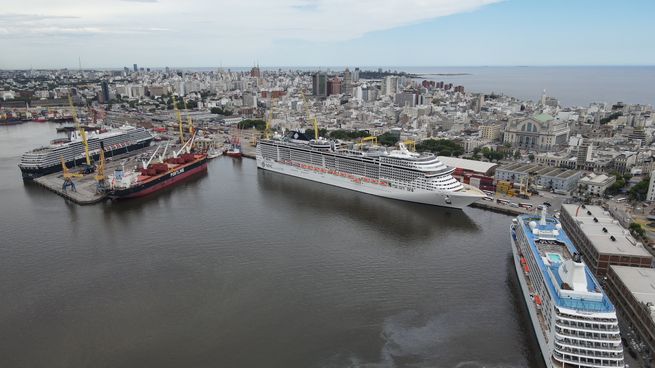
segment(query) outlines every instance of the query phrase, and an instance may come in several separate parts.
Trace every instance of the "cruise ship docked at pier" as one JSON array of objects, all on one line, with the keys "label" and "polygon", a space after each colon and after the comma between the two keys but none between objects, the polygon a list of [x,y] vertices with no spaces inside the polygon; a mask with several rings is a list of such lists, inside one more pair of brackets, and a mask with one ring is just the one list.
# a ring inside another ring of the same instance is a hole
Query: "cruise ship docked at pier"
[{"label": "cruise ship docked at pier", "polygon": [[425,204],[461,209],[485,196],[479,189],[461,183],[451,176],[454,169],[442,164],[433,154],[421,154],[410,152],[401,142],[399,149],[388,152],[384,149],[366,150],[341,149],[335,142],[323,140],[309,140],[301,133],[293,133],[289,136],[279,139],[267,139],[258,141],[256,159],[259,168],[382,197]]},{"label": "cruise ship docked at pier", "polygon": [[[54,139],[49,146],[38,148],[23,154],[19,166],[24,180],[31,180],[35,178],[62,170],[61,161],[62,157],[68,167],[79,165],[86,161],[84,144],[82,138],[77,132],[73,131],[68,139]],[[149,146],[154,137],[145,129],[125,125],[117,129],[113,129],[102,133],[90,132],[87,139],[90,155],[95,161],[99,158],[101,141],[105,148],[105,156],[109,157]]]},{"label": "cruise ship docked at pier", "polygon": [[513,220],[511,227],[511,237],[513,260],[526,304],[547,367],[624,367],[624,359],[622,343],[615,309],[563,230],[558,220],[547,216],[545,208],[540,217],[536,215],[522,215]]}]

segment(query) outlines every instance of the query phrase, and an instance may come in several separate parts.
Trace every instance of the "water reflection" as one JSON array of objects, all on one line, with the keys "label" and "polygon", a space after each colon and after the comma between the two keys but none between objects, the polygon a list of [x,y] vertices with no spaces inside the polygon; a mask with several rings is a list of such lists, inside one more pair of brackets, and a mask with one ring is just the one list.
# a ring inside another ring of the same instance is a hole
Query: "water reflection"
[{"label": "water reflection", "polygon": [[546,367],[545,362],[543,361],[541,352],[529,314],[516,273],[512,254],[510,252],[506,258],[507,270],[506,286],[509,289],[510,303],[513,308],[514,315],[520,327],[518,330],[520,334],[520,339],[525,342],[522,348],[523,355],[528,362],[530,367],[537,368],[542,368]]},{"label": "water reflection", "polygon": [[273,207],[284,205],[312,209],[321,213],[325,212],[336,213],[356,221],[369,224],[394,237],[418,239],[431,237],[435,232],[456,231],[476,232],[480,230],[478,226],[464,211],[424,205],[378,197],[276,173],[259,170],[257,177],[258,188],[263,194],[264,199]]}]

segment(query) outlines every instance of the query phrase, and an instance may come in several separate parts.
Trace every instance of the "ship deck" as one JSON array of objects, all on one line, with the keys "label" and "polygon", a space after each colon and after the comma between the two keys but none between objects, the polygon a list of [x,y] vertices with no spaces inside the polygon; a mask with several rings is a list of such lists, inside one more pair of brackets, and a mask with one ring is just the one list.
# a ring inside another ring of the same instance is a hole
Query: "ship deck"
[{"label": "ship deck", "polygon": [[588,312],[614,312],[614,308],[606,294],[602,292],[598,282],[592,274],[589,268],[585,266],[585,275],[587,279],[587,292],[601,293],[603,297],[599,300],[590,300],[582,297],[561,296],[559,291],[563,289],[563,282],[559,274],[558,269],[561,263],[571,258],[577,251],[568,237],[562,230],[557,228],[559,221],[554,218],[547,218],[545,226],[539,225],[539,229],[547,231],[559,230],[556,236],[545,239],[534,233],[530,227],[530,222],[539,223],[540,217],[535,215],[523,215],[518,217],[520,226],[527,239],[534,257],[539,267],[553,302],[559,307]]}]

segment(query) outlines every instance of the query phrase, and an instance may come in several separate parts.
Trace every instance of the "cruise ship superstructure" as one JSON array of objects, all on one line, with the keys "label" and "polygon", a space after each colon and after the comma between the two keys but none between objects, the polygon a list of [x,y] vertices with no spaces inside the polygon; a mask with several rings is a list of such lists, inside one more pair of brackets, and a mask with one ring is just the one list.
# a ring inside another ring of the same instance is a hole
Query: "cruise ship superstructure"
[{"label": "cruise ship superstructure", "polygon": [[[68,167],[79,165],[86,161],[84,144],[81,136],[74,130],[68,139],[55,139],[47,146],[24,153],[18,166],[22,170],[23,179],[30,180],[43,175],[62,171],[61,161],[62,157]],[[102,141],[105,149],[105,156],[109,157],[149,146],[154,137],[145,129],[125,125],[119,128],[103,132],[90,132],[87,141],[89,148],[89,153],[93,160],[98,160]]]},{"label": "cruise ship superstructure", "polygon": [[454,169],[442,164],[433,154],[420,154],[409,151],[401,142],[398,149],[388,151],[380,147],[368,150],[345,149],[335,142],[324,140],[308,140],[300,133],[293,133],[289,136],[258,141],[256,159],[259,168],[382,197],[425,204],[461,209],[485,196],[479,189],[461,183],[451,176]]},{"label": "cruise ship superstructure", "polygon": [[540,215],[520,215],[511,224],[511,239],[514,264],[535,332],[545,363],[549,367],[624,367],[624,359],[622,343],[615,309],[598,282],[583,261],[557,219],[546,215],[546,208]]}]

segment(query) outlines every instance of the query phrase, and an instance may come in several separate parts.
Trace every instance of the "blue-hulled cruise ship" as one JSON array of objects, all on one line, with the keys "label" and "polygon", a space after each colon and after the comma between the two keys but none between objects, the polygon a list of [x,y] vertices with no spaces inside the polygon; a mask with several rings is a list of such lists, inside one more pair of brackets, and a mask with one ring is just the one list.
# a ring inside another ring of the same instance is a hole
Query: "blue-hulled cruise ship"
[{"label": "blue-hulled cruise ship", "polygon": [[545,362],[548,367],[624,367],[624,355],[616,313],[614,307],[562,228],[558,220],[553,217],[548,217],[545,208],[541,215],[522,215],[513,220],[511,227],[511,240],[514,263],[523,294]]}]

